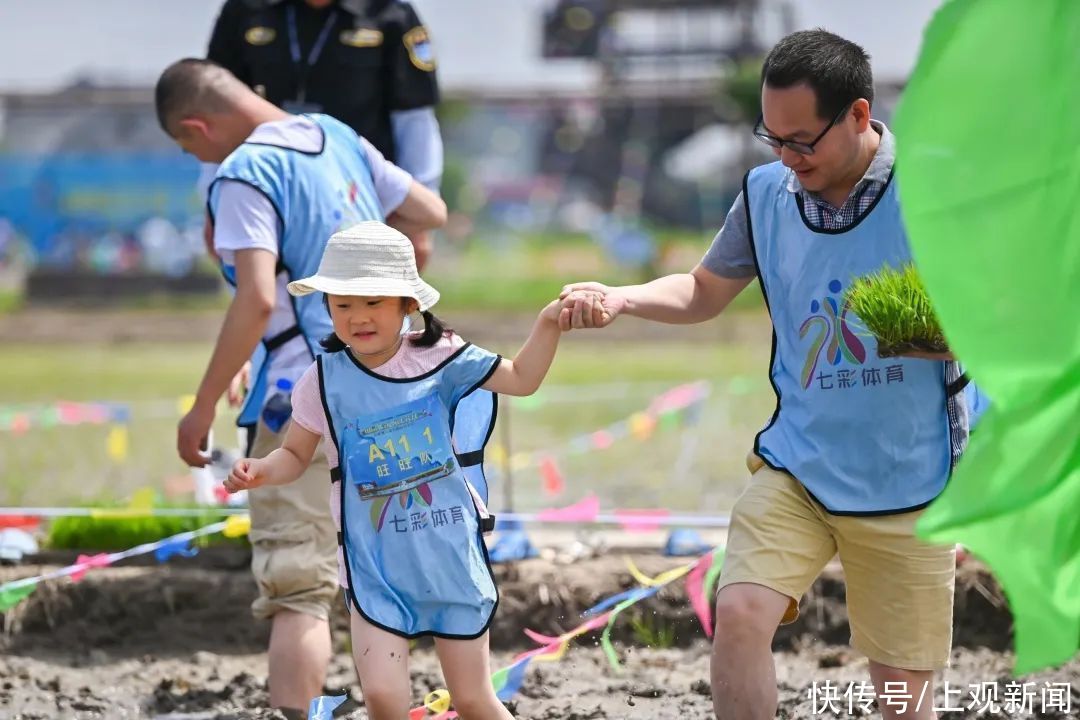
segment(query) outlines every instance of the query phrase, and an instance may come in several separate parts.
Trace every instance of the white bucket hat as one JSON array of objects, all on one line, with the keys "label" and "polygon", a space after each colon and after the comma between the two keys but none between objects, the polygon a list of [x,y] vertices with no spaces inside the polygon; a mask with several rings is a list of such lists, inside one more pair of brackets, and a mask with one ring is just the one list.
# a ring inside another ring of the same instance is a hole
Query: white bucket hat
[{"label": "white bucket hat", "polygon": [[318,291],[335,295],[409,297],[418,301],[420,311],[429,310],[440,298],[438,291],[421,279],[417,270],[412,242],[400,232],[380,222],[367,220],[332,235],[324,251],[317,274],[288,283],[288,292],[297,297]]}]

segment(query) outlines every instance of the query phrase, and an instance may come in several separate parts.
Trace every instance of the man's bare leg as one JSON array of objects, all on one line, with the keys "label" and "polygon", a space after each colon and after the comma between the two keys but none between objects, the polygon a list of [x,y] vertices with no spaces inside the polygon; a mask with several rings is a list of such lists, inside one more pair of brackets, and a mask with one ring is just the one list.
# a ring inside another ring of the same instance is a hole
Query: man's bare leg
[{"label": "man's bare leg", "polygon": [[773,636],[789,605],[790,597],[763,586],[750,583],[737,583],[723,587],[718,593],[716,603],[716,622],[711,663],[711,677],[714,711],[718,720],[770,720],[775,717],[778,701],[775,664],[771,649]]},{"label": "man's bare leg", "polygon": [[269,682],[270,702],[272,707],[299,710],[306,715],[311,699],[322,695],[331,653],[331,641],[328,620],[289,610],[282,610],[273,615],[269,649]]}]

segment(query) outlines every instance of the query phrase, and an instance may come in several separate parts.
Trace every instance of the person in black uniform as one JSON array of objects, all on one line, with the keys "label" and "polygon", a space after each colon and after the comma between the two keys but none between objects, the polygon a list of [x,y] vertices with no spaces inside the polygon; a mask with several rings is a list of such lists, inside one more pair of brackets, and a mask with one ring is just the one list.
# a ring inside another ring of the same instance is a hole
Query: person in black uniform
[{"label": "person in black uniform", "polygon": [[[385,157],[437,192],[442,173],[443,149],[434,108],[439,98],[434,55],[428,33],[411,4],[397,0],[226,0],[213,30],[206,56],[229,70],[266,99],[292,113],[323,112],[343,121],[374,145]],[[422,267],[430,252],[430,238],[425,235],[412,237],[417,253],[417,264]]]}]

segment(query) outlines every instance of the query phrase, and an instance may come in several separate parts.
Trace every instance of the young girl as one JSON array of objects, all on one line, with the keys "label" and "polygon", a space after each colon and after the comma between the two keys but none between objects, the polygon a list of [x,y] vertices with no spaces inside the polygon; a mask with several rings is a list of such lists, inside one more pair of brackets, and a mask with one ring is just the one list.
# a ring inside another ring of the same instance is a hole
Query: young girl
[{"label": "young girl", "polygon": [[[294,482],[308,465],[321,439],[331,466],[331,504],[339,530],[339,569],[351,617],[353,653],[369,716],[374,720],[403,720],[409,709],[408,639],[431,634],[455,708],[465,720],[512,717],[495,696],[491,682],[487,633],[498,599],[482,535],[485,510],[478,490],[481,453],[494,421],[494,397],[482,391],[522,396],[535,392],[551,365],[560,336],[559,313],[578,298],[552,302],[541,311],[527,341],[512,362],[461,340],[429,312],[440,294],[419,277],[409,239],[379,222],[364,222],[332,236],[316,275],[288,284],[291,295],[324,292],[335,332],[323,340],[324,353],[295,385],[292,420],[282,447],[263,459],[238,460],[225,484],[229,492]],[[402,334],[404,318],[419,310],[425,330]]]}]

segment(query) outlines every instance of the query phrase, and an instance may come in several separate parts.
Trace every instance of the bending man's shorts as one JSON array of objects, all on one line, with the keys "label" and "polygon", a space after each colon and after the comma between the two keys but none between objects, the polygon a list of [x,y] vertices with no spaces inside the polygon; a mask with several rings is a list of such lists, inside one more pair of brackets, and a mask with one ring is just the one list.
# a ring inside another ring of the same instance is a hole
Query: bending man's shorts
[{"label": "bending man's shorts", "polygon": [[[320,443],[310,466],[300,478],[288,485],[260,487],[249,492],[251,516],[252,569],[260,595],[252,604],[253,615],[260,619],[269,618],[281,610],[295,611],[323,619],[328,618],[331,605],[338,596],[337,537],[329,507],[330,483],[328,466]],[[280,446],[289,425],[276,434],[260,422],[252,448],[251,457],[264,457]]]}]

